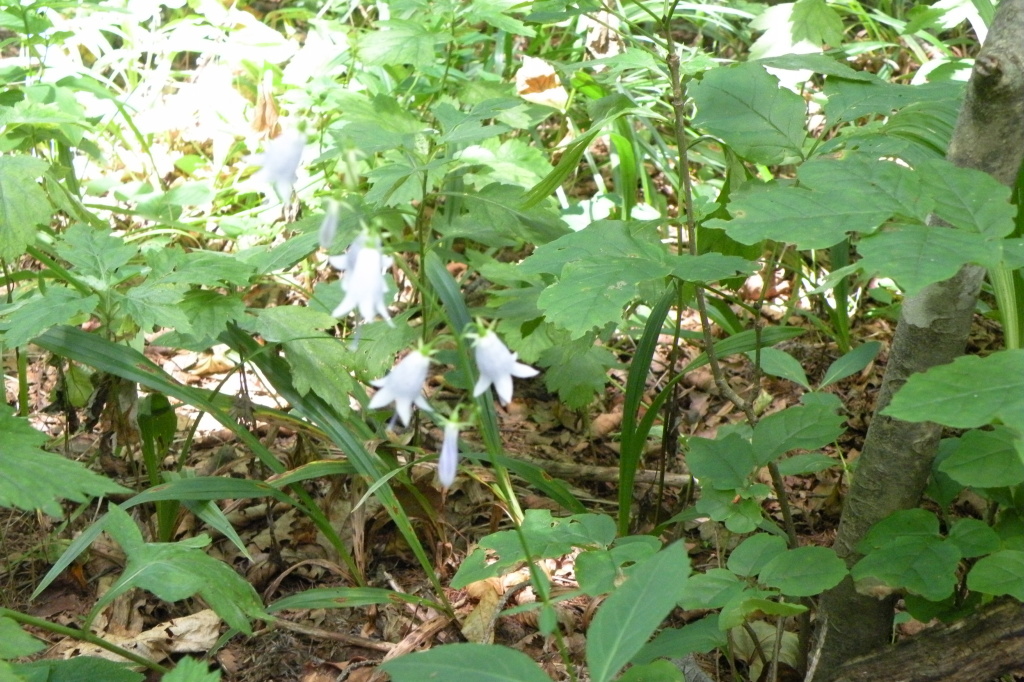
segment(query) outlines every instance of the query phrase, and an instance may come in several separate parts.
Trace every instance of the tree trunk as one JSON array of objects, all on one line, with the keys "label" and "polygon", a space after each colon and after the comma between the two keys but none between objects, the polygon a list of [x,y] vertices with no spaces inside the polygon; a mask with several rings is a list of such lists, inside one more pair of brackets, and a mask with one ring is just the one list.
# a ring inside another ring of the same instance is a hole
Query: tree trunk
[{"label": "tree trunk", "polygon": [[[876,522],[899,510],[916,507],[927,483],[940,435],[940,427],[930,423],[908,423],[879,414],[911,374],[950,362],[963,352],[984,273],[980,266],[966,266],[952,279],[929,286],[917,295],[905,299],[873,417],[844,508],[834,548],[850,567],[860,558],[855,549],[867,530]],[[983,170],[1007,186],[1013,186],[1024,155],[1024,0],[1001,0],[986,43],[977,58],[947,156],[955,165]],[[881,600],[858,594],[849,578],[822,596],[814,645],[806,679],[817,682],[831,678],[842,663],[888,644],[892,627],[893,599]],[[893,679],[890,674],[876,679]]]}]

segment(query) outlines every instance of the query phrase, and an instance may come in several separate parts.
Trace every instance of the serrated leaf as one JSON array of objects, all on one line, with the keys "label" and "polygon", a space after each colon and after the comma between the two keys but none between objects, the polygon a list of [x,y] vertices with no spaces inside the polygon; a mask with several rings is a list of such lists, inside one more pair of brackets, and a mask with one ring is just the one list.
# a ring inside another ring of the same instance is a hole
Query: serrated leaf
[{"label": "serrated leaf", "polygon": [[668,266],[658,261],[640,257],[614,257],[598,262],[575,262],[567,264],[563,269],[559,281],[545,289],[540,295],[537,302],[538,307],[545,312],[547,319],[570,332],[574,339],[582,336],[596,327],[621,320],[624,307],[638,295],[640,282],[665,276],[669,270]]},{"label": "serrated leaf", "polygon": [[787,596],[806,597],[816,595],[837,585],[847,574],[847,569],[844,561],[838,557],[832,549],[818,546],[805,546],[787,550],[775,556],[761,569],[758,578],[761,583],[779,590]]},{"label": "serrated leaf", "polygon": [[26,246],[34,241],[36,228],[49,224],[52,210],[46,194],[42,189],[36,179],[48,170],[48,164],[43,160],[27,156],[0,155],[0,258],[10,262],[14,261],[23,254]]},{"label": "serrated leaf", "polygon": [[62,258],[74,266],[74,274],[79,277],[89,277],[101,286],[108,286],[121,280],[116,271],[125,265],[138,254],[138,247],[114,236],[109,229],[97,229],[81,224],[75,224],[65,232],[54,248]]},{"label": "serrated leaf", "polygon": [[579,343],[574,342],[552,346],[541,353],[538,364],[545,368],[544,375],[545,386],[550,390],[555,391],[568,407],[575,409],[583,408],[591,403],[597,393],[603,389],[608,380],[608,370],[618,364],[613,354],[605,347],[590,344],[581,348]]},{"label": "serrated leaf", "polygon": [[0,406],[0,472],[0,506],[13,507],[30,511],[40,509],[51,516],[58,517],[62,515],[62,507],[58,500],[64,498],[83,503],[93,497],[117,493],[122,494],[130,491],[112,480],[88,470],[79,463],[39,449],[48,439],[46,435],[32,428],[26,420],[16,417],[8,406]]},{"label": "serrated leaf", "polygon": [[987,239],[985,235],[953,229],[915,224],[896,224],[858,241],[857,249],[861,256],[860,266],[868,273],[880,273],[895,280],[908,296],[914,295],[930,284],[953,277],[967,262],[981,264],[999,261],[1001,248],[998,243]]},{"label": "serrated leaf", "polygon": [[1008,236],[1013,230],[1016,209],[1010,202],[1010,188],[1004,185],[987,173],[976,169],[959,167],[945,160],[934,160],[920,164],[919,171],[922,181],[922,188],[935,200],[935,211],[938,216],[958,229],[998,238]]},{"label": "serrated leaf", "polygon": [[[600,263],[610,258],[632,257],[652,261],[665,261],[666,249],[659,243],[656,231],[659,221],[629,222],[613,220],[600,220],[592,223],[583,230],[572,232],[538,248],[518,266],[520,271],[527,274],[560,274],[568,263],[580,261]],[[637,282],[650,277],[636,277]]]},{"label": "serrated leaf", "polygon": [[1024,422],[1024,350],[1001,350],[983,358],[978,356],[961,356],[951,363],[932,368],[925,372],[912,375],[882,413],[910,422],[931,421],[956,428],[974,428],[986,425],[998,419],[1004,424],[1019,424]]},{"label": "serrated leaf", "polygon": [[357,53],[360,60],[367,65],[379,66],[398,65],[409,65],[415,68],[421,68],[432,65],[435,60],[435,44],[444,41],[444,37],[437,33],[428,22],[396,19],[377,22],[374,28],[361,34],[357,44]]},{"label": "serrated leaf", "polygon": [[861,345],[842,356],[831,364],[825,374],[817,390],[819,390],[838,382],[864,369],[875,358],[881,347],[881,343],[877,341],[871,341]]},{"label": "serrated leaf", "polygon": [[189,328],[196,337],[214,339],[225,330],[228,323],[241,319],[245,313],[245,305],[239,293],[225,294],[218,291],[197,289],[186,292],[180,304],[180,309],[189,321]]},{"label": "serrated leaf", "polygon": [[839,15],[823,0],[797,0],[793,7],[791,18],[793,40],[797,42],[803,40],[819,45],[826,44],[832,47],[839,47],[843,42],[843,22]]},{"label": "serrated leaf", "polygon": [[1000,426],[988,431],[971,430],[960,437],[956,446],[939,466],[939,470],[961,485],[982,488],[990,488],[1014,486],[1024,481],[1024,463],[1018,451],[1021,436],[1016,430]]},{"label": "serrated leaf", "polygon": [[99,303],[99,297],[95,295],[84,295],[76,289],[59,286],[49,286],[42,295],[19,301],[13,311],[5,314],[7,327],[3,334],[3,341],[7,347],[21,347],[37,336],[52,327],[70,322],[76,316],[94,311]]},{"label": "serrated leaf", "polygon": [[534,206],[524,210],[521,205],[524,195],[523,188],[514,185],[493,183],[476,192],[466,193],[462,198],[466,212],[458,217],[450,224],[445,221],[438,221],[437,230],[446,237],[463,237],[491,247],[518,245],[524,242],[539,245],[546,244],[568,234],[569,229],[555,211],[545,206]]},{"label": "serrated leaf", "polygon": [[752,274],[758,270],[759,264],[736,256],[728,256],[717,253],[705,253],[695,256],[687,254],[669,255],[666,261],[671,270],[669,274],[684,281],[708,283],[737,276],[737,274]]},{"label": "serrated leaf", "polygon": [[141,329],[147,331],[155,327],[172,328],[186,333],[191,331],[191,322],[180,305],[185,292],[184,285],[168,284],[158,281],[148,280],[138,285],[129,287],[122,296],[118,292],[116,298],[123,307],[124,314],[134,321]]},{"label": "serrated leaf", "polygon": [[162,678],[162,682],[218,682],[221,678],[219,670],[210,670],[209,664],[199,660],[189,657],[185,657],[176,662],[173,670]]},{"label": "serrated leaf", "polygon": [[764,465],[786,452],[797,449],[812,450],[820,448],[835,441],[843,432],[845,419],[830,406],[822,405],[802,405],[787,408],[779,412],[769,415],[758,422],[754,429],[752,443],[757,465]]},{"label": "serrated leaf", "polygon": [[979,560],[971,570],[967,578],[967,586],[972,590],[995,596],[1004,595],[1009,595],[1019,600],[1024,600],[1024,552],[1016,550],[1002,550]]},{"label": "serrated leaf", "polygon": [[690,439],[686,460],[692,474],[700,480],[702,486],[710,486],[717,490],[731,490],[745,486],[757,463],[757,459],[750,443],[734,433],[719,439],[708,439],[696,437]]},{"label": "serrated leaf", "polygon": [[773,558],[786,551],[786,543],[784,539],[778,536],[765,533],[757,533],[744,540],[730,553],[727,564],[728,569],[737,575],[749,577],[758,574]]},{"label": "serrated leaf", "polygon": [[480,682],[550,682],[550,678],[526,654],[504,646],[469,643],[456,643],[433,648],[427,651],[413,653],[393,659],[382,664],[379,668],[387,673],[394,682],[423,682],[426,674],[441,680],[472,680]]},{"label": "serrated leaf", "polygon": [[97,613],[119,595],[130,589],[137,587],[151,592],[165,601],[174,602],[199,594],[216,613],[230,626],[248,634],[252,633],[249,618],[267,618],[260,599],[251,585],[224,563],[205,554],[200,547],[210,541],[206,535],[175,543],[146,543],[131,518],[117,505],[109,507],[106,530],[124,549],[127,559],[122,575],[97,602],[92,613]]},{"label": "serrated leaf", "polygon": [[737,66],[716,68],[706,72],[701,80],[691,85],[688,92],[698,107],[692,125],[722,139],[740,156],[752,162],[771,165],[792,161],[801,158],[803,142],[806,136],[806,104],[802,98],[789,90],[781,88],[776,78],[768,74],[759,63],[745,63]]},{"label": "serrated leaf", "polygon": [[797,173],[801,186],[821,193],[834,193],[848,201],[869,202],[875,208],[888,210],[896,215],[925,221],[936,203],[922,188],[922,174],[890,159],[881,159],[876,155],[858,152],[841,152],[833,157],[817,157],[800,166]]},{"label": "serrated leaf", "polygon": [[901,537],[870,553],[851,568],[851,575],[860,588],[878,581],[893,588],[904,589],[933,601],[939,601],[951,595],[957,583],[957,571],[961,557],[960,550],[955,544],[931,537]]},{"label": "serrated leaf", "polygon": [[948,540],[956,544],[964,558],[972,558],[992,553],[1000,549],[1001,543],[998,535],[992,527],[979,519],[963,518],[955,521],[949,531]]},{"label": "serrated leaf", "polygon": [[590,676],[596,682],[607,682],[643,647],[653,632],[673,608],[681,595],[690,571],[689,559],[681,543],[675,543],[636,566],[627,580],[602,603],[587,633],[586,654]]},{"label": "serrated leaf", "polygon": [[863,200],[861,189],[850,186],[837,192],[818,192],[796,187],[772,186],[755,190],[735,193],[728,207],[732,220],[712,219],[705,222],[706,227],[722,229],[733,239],[744,244],[755,244],[767,239],[796,245],[800,249],[820,249],[829,247],[847,238],[848,233],[871,233],[894,213],[890,207]]}]

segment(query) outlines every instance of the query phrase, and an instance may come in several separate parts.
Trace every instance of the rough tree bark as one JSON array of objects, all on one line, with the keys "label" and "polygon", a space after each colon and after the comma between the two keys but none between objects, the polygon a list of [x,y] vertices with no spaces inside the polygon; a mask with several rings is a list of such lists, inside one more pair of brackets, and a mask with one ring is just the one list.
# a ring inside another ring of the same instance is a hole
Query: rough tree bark
[{"label": "rough tree bark", "polygon": [[[905,300],[873,417],[845,505],[835,544],[836,551],[851,567],[860,557],[854,548],[873,524],[896,511],[916,507],[926,485],[940,436],[940,427],[930,423],[908,423],[879,414],[911,374],[950,362],[963,353],[984,271],[981,267],[967,266],[951,279],[931,286]],[[1024,155],[1024,0],[1001,0],[986,42],[977,58],[947,156],[955,165],[983,170],[1007,186],[1013,186]],[[858,594],[849,578],[822,596],[814,647],[809,658],[808,681],[819,682],[835,678],[840,664],[886,645],[891,635],[894,599],[881,600]]]}]

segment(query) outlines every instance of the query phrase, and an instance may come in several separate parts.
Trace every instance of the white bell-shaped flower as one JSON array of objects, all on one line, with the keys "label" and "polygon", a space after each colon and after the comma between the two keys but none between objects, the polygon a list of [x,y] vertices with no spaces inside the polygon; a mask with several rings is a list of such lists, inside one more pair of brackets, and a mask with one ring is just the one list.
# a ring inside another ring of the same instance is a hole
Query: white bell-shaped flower
[{"label": "white bell-shaped flower", "polygon": [[268,141],[262,153],[254,155],[254,160],[261,166],[256,177],[272,186],[281,201],[288,201],[291,196],[293,187],[297,179],[297,172],[305,147],[306,140],[303,134],[295,130],[283,131],[278,137]]},{"label": "white bell-shaped flower", "polygon": [[473,393],[474,397],[481,395],[492,384],[502,405],[506,405],[511,401],[513,393],[512,377],[529,378],[539,374],[538,370],[517,361],[517,354],[510,351],[497,335],[492,330],[485,330],[475,341],[475,357],[480,376],[475,385]]},{"label": "white bell-shaped flower", "polygon": [[393,326],[385,299],[388,287],[384,272],[392,265],[392,259],[382,253],[379,240],[372,242],[366,234],[360,234],[344,255],[330,258],[331,265],[346,273],[340,283],[345,296],[332,313],[335,318],[344,317],[356,310],[363,322],[370,321],[378,314]]},{"label": "white bell-shaped flower", "polygon": [[444,428],[444,435],[438,462],[438,478],[443,487],[447,488],[451,486],[455,479],[459,460],[458,438],[460,430],[460,424],[455,421],[446,421]]},{"label": "white bell-shaped flower", "polygon": [[369,409],[377,409],[394,402],[397,415],[404,426],[408,426],[412,415],[412,406],[415,405],[424,410],[432,411],[421,391],[426,380],[430,361],[429,355],[418,349],[405,356],[384,378],[372,381],[372,385],[379,389],[369,403]]}]

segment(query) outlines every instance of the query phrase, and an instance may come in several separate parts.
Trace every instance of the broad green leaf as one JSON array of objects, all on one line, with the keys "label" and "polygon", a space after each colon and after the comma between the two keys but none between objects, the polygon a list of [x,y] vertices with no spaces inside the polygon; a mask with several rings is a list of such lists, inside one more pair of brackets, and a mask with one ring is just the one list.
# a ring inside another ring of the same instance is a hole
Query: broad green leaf
[{"label": "broad green leaf", "polygon": [[702,486],[710,486],[717,490],[730,490],[745,486],[757,463],[757,458],[749,442],[735,434],[729,434],[723,438],[714,440],[697,437],[689,439],[689,450],[686,456],[687,463],[692,474],[700,480]]},{"label": "broad green leaf", "polygon": [[892,160],[879,158],[875,155],[857,152],[841,152],[834,157],[817,157],[800,166],[797,173],[801,186],[814,191],[844,197],[849,201],[870,202],[875,209],[887,209],[897,216],[925,221],[936,203],[922,189],[921,174]]},{"label": "broad green leaf", "polygon": [[949,531],[948,540],[956,544],[964,558],[972,558],[992,553],[1000,549],[1001,544],[998,534],[987,524],[979,519],[963,518],[955,521]]},{"label": "broad green leaf", "polygon": [[0,408],[0,479],[0,506],[32,511],[37,509],[55,517],[62,517],[63,511],[59,500],[64,498],[83,503],[91,498],[115,493],[122,494],[130,491],[114,481],[89,470],[79,463],[39,448],[50,439],[35,429],[24,419],[16,417],[10,407],[4,406]]},{"label": "broad green leaf", "polygon": [[178,661],[175,665],[174,669],[168,674],[162,677],[162,682],[217,682],[221,679],[220,670],[210,670],[209,664],[199,660],[189,657],[185,657]]},{"label": "broad green leaf", "polygon": [[595,395],[603,389],[608,380],[608,370],[618,365],[618,361],[606,347],[595,345],[585,338],[588,343],[583,348],[577,341],[553,346],[541,353],[538,364],[546,369],[543,375],[545,384],[549,390],[556,391],[568,407],[578,410],[587,406],[593,401]]},{"label": "broad green leaf", "polygon": [[998,238],[1008,236],[1013,230],[1016,209],[1010,202],[1010,188],[1002,184],[986,172],[970,168],[962,168],[944,160],[935,160],[920,164],[919,170],[923,189],[930,194],[935,203],[935,211],[938,216],[961,230]]},{"label": "broad green leaf", "polygon": [[[707,653],[720,646],[726,646],[726,633],[719,629],[717,615],[710,615],[682,627],[663,630],[657,637],[643,647],[633,659],[634,663],[645,663],[660,658],[681,658],[693,653]],[[691,576],[690,583],[699,576]]]},{"label": "broad green leaf", "polygon": [[828,76],[836,76],[843,79],[861,81],[870,83],[883,82],[875,74],[864,71],[858,71],[829,55],[818,53],[810,53],[806,54],[788,54],[780,56],[763,58],[757,61],[766,66],[779,69],[792,70],[807,70]]},{"label": "broad green leaf", "polygon": [[190,320],[180,305],[185,292],[185,285],[164,283],[148,280],[137,285],[129,287],[123,293],[117,292],[113,299],[122,306],[123,314],[127,316],[143,330],[147,332],[155,327],[167,327],[186,332],[191,331]]},{"label": "broad green leaf", "polygon": [[1009,595],[1019,600],[1024,600],[1024,551],[1012,550],[1002,550],[981,559],[974,565],[967,577],[967,584],[969,589],[995,596],[1004,595]]},{"label": "broad green leaf", "polygon": [[92,313],[99,303],[99,297],[95,295],[85,295],[76,289],[60,286],[49,286],[43,294],[16,303],[14,310],[5,315],[8,326],[3,335],[4,344],[10,348],[23,346],[36,336],[55,326],[68,323],[78,315]]},{"label": "broad green leaf", "polygon": [[[613,258],[628,259],[632,258],[665,263],[667,255],[665,248],[658,240],[657,227],[659,221],[629,222],[613,220],[594,221],[583,230],[570,233],[538,248],[518,266],[521,273],[532,274],[546,273],[559,275],[567,264],[581,261],[598,264]],[[645,275],[630,278],[637,282],[652,278]]]},{"label": "broad green leaf", "polygon": [[[769,347],[760,349],[760,363],[762,371],[769,375],[787,379],[809,390],[810,386],[805,373],[799,362],[789,354],[776,348]],[[746,355],[751,361],[755,362],[757,351],[748,351]]]},{"label": "broad green leaf", "polygon": [[46,644],[28,633],[21,629],[17,622],[5,617],[0,617],[0,660],[18,658],[30,655],[46,648]]},{"label": "broad green leaf", "polygon": [[381,588],[358,587],[354,588],[313,588],[278,600],[268,605],[267,612],[273,613],[284,610],[339,608],[356,608],[370,605],[407,604],[432,608],[442,608],[435,602],[407,593]]},{"label": "broad green leaf", "polygon": [[[226,329],[227,323],[241,319],[245,313],[245,306],[240,293],[225,294],[218,291],[196,289],[186,292],[179,306],[182,313],[187,317],[191,331],[196,337],[214,339]],[[284,306],[290,308],[294,306]]]},{"label": "broad green leaf", "polygon": [[826,4],[825,0],[797,0],[794,5],[791,16],[793,40],[806,40],[817,45],[826,44],[836,49],[843,43],[843,23],[836,11]]},{"label": "broad green leaf", "polygon": [[16,155],[0,155],[0,258],[12,263],[23,254],[26,246],[34,242],[37,227],[44,226],[50,222],[52,210],[46,194],[36,180],[48,170],[48,163],[35,157]]},{"label": "broad green leaf", "polygon": [[712,219],[705,222],[706,227],[723,229],[728,236],[744,244],[755,244],[767,239],[796,245],[800,249],[820,249],[829,247],[847,238],[849,233],[871,233],[894,213],[890,206],[879,205],[872,199],[864,200],[862,189],[852,186],[828,192],[819,192],[791,186],[772,186],[735,193],[728,207],[732,220]]},{"label": "broad green leaf", "polygon": [[[696,509],[716,521],[724,522],[728,530],[733,533],[740,534],[750,533],[757,529],[762,520],[762,511],[760,503],[756,496],[748,496],[738,495],[736,489],[726,490],[718,490],[714,488],[702,488],[701,496],[696,505]],[[767,486],[763,488],[767,493]]]},{"label": "broad green leaf", "polygon": [[747,538],[730,553],[727,564],[728,569],[737,575],[749,577],[757,574],[775,558],[786,551],[786,543],[784,539],[778,536],[765,533],[757,533]]},{"label": "broad green leaf", "polygon": [[752,446],[757,465],[764,465],[786,452],[797,449],[812,450],[820,448],[835,441],[844,431],[845,418],[836,413],[835,409],[829,406],[812,404],[790,407],[776,413],[769,415],[758,422],[754,429]]},{"label": "broad green leaf", "polygon": [[435,220],[436,229],[444,236],[454,238],[462,237],[490,247],[514,246],[524,242],[539,245],[546,244],[570,233],[569,229],[555,211],[546,206],[538,205],[526,209],[522,208],[524,193],[522,188],[514,185],[493,183],[476,192],[468,192],[456,195],[462,200],[466,212],[450,223]]},{"label": "broad green leaf", "polygon": [[624,674],[616,679],[620,682],[686,682],[683,673],[674,663],[667,660],[657,660],[649,663],[631,666]]},{"label": "broad green leaf", "polygon": [[732,571],[721,568],[712,568],[705,572],[692,575],[688,581],[678,602],[682,608],[690,610],[720,608],[745,589],[745,584]]},{"label": "broad green leaf", "polygon": [[839,79],[828,79],[825,86],[826,102],[824,109],[829,126],[833,126],[842,121],[849,121],[875,115],[888,116],[910,104],[921,103],[932,106],[947,105],[958,108],[963,99],[964,83],[951,81],[913,85],[899,85],[876,81],[859,81]]},{"label": "broad green leaf", "polygon": [[840,464],[837,460],[821,453],[809,453],[792,456],[778,461],[778,466],[780,474],[784,476],[792,476],[816,473]]},{"label": "broad green leaf", "polygon": [[[615,522],[604,514],[582,514],[561,518],[554,518],[549,510],[527,510],[519,531],[531,553],[530,559],[551,558],[566,554],[576,547],[605,547],[615,539]],[[479,546],[463,562],[450,584],[457,590],[475,581],[501,575],[527,558],[524,554],[523,543],[517,531],[509,530],[490,534],[479,541]]]},{"label": "broad green leaf", "polygon": [[791,162],[801,158],[803,145],[806,135],[806,105],[803,98],[789,90],[780,87],[777,79],[767,73],[761,65],[756,63],[746,63],[735,66],[715,68],[705,73],[700,81],[691,84],[688,93],[696,103],[697,113],[693,120],[694,126],[722,139],[740,156],[752,162],[770,165]]},{"label": "broad green leaf", "polygon": [[641,562],[658,551],[662,545],[654,538],[650,538],[654,542],[621,542],[608,550],[596,549],[582,552],[576,557],[575,572],[580,589],[593,597],[612,592],[622,577],[628,575],[631,569],[623,569],[624,564],[634,565]]},{"label": "broad green leaf", "polygon": [[881,347],[881,343],[877,341],[871,341],[862,344],[839,358],[829,366],[817,390],[819,390],[838,382],[862,370],[875,358]]},{"label": "broad green leaf", "polygon": [[872,551],[854,565],[850,572],[860,592],[871,594],[878,589],[885,590],[889,588],[904,589],[933,601],[939,601],[951,595],[957,583],[957,572],[961,557],[960,550],[955,544],[931,537],[900,537],[879,549]]},{"label": "broad green leaf", "polygon": [[87,680],[94,680],[106,682],[142,682],[146,676],[131,669],[132,664],[125,662],[117,662],[93,656],[81,656],[63,660],[43,660],[12,666],[18,677],[13,679],[17,682],[81,682]]},{"label": "broad green leaf", "polygon": [[97,602],[92,611],[95,615],[116,597],[133,588],[148,590],[161,599],[171,602],[182,600],[197,594],[230,626],[247,634],[252,634],[250,618],[266,618],[260,599],[251,585],[224,563],[207,555],[199,548],[209,542],[209,538],[203,535],[178,543],[146,543],[132,519],[119,506],[110,506],[105,530],[124,548],[127,559],[122,575]]},{"label": "broad green leaf", "polygon": [[726,630],[740,626],[752,616],[762,617],[762,614],[786,616],[796,615],[807,610],[807,607],[801,605],[776,601],[781,595],[774,591],[749,588],[735,597],[723,607],[718,618],[719,629]]},{"label": "broad green leaf", "polygon": [[779,590],[787,596],[806,597],[816,595],[837,585],[847,574],[847,569],[843,560],[837,557],[833,549],[816,546],[805,546],[780,552],[762,568],[758,576],[759,582]]},{"label": "broad green leaf", "polygon": [[896,224],[860,240],[856,247],[862,258],[859,264],[867,273],[880,273],[895,280],[908,296],[914,295],[930,284],[953,277],[967,263],[983,264],[998,261],[1000,257],[999,244],[980,234],[953,229],[915,224]]},{"label": "broad green leaf", "polygon": [[939,470],[963,486],[990,488],[1014,486],[1024,481],[1024,463],[1019,452],[1020,444],[1020,435],[1016,430],[1005,427],[998,426],[990,431],[971,430],[964,434],[948,457],[939,466]]},{"label": "broad green leaf", "polygon": [[559,281],[545,289],[538,298],[538,305],[545,313],[548,320],[568,330],[574,339],[582,336],[596,327],[621,320],[624,307],[639,294],[639,284],[643,281],[664,277],[669,271],[668,266],[658,260],[635,256],[605,258],[599,262],[586,261],[569,263],[563,268]]},{"label": "broad green leaf", "polygon": [[958,497],[965,487],[957,482],[939,469],[942,463],[959,444],[959,439],[947,438],[940,441],[939,448],[932,465],[931,476],[925,494],[943,507],[948,506]]},{"label": "broad green leaf", "polygon": [[705,253],[695,256],[687,254],[669,255],[666,260],[671,270],[669,274],[684,281],[708,283],[737,276],[737,274],[747,275],[756,272],[759,267],[758,263],[736,256],[728,256],[717,253]]},{"label": "broad green leaf", "polygon": [[857,551],[864,554],[885,546],[901,538],[929,538],[936,539],[940,538],[938,518],[933,513],[923,509],[898,510],[873,526],[857,546]]},{"label": "broad green leaf", "polygon": [[682,543],[675,543],[636,566],[627,580],[601,604],[588,631],[586,653],[590,677],[596,682],[608,682],[642,648],[657,627],[673,608],[680,597],[690,572],[689,559]]},{"label": "broad green leaf", "polygon": [[365,64],[373,66],[408,65],[414,68],[421,68],[433,65],[435,61],[435,44],[445,41],[445,37],[435,31],[428,21],[418,21],[395,19],[377,22],[374,28],[361,34],[356,46],[357,57]]},{"label": "broad green leaf", "polygon": [[379,668],[387,673],[394,682],[422,682],[426,679],[449,680],[472,680],[476,682],[550,682],[550,678],[524,653],[504,646],[469,643],[458,643],[445,645],[395,658],[382,664]]},{"label": "broad green leaf", "polygon": [[65,231],[56,245],[55,249],[59,255],[73,266],[73,273],[76,277],[87,278],[91,285],[100,290],[105,289],[124,278],[116,272],[138,254],[138,247],[125,242],[122,238],[114,236],[109,229],[98,229],[82,224],[76,224]]},{"label": "broad green leaf", "polygon": [[978,356],[963,356],[948,364],[932,368],[925,372],[912,375],[896,394],[883,414],[907,421],[931,421],[956,428],[974,428],[984,426],[998,419],[1007,425],[1024,423],[1024,350],[1006,350],[996,352],[983,358]]}]

